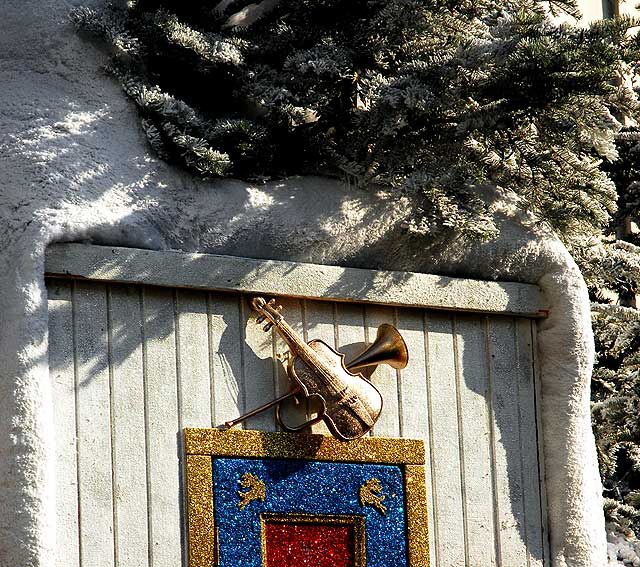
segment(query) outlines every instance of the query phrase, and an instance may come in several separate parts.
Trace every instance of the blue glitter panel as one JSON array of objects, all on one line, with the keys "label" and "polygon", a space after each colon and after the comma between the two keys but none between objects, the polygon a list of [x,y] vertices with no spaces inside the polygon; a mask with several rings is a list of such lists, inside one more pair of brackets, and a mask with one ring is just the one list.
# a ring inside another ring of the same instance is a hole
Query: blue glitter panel
[{"label": "blue glitter panel", "polygon": [[[404,502],[403,473],[401,466],[262,459],[213,458],[213,471],[215,520],[218,530],[220,567],[262,567],[261,544],[261,513],[355,514],[364,516],[366,525],[367,567],[406,567],[406,522]],[[385,498],[383,502],[387,509],[384,516],[372,506],[361,506],[359,499],[359,488],[371,478],[379,479]],[[265,500],[251,500],[241,511],[238,505],[240,501],[238,491],[243,490],[239,482],[244,473],[250,473],[262,481],[266,489]]]}]

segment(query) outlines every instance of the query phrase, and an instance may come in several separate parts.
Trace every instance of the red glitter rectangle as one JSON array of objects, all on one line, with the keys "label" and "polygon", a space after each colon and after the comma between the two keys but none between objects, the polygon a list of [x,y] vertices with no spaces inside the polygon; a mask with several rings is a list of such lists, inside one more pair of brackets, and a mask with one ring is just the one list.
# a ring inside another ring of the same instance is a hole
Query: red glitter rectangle
[{"label": "red glitter rectangle", "polygon": [[267,522],[263,525],[266,550],[266,567],[356,567],[355,556],[355,528],[353,524],[345,523],[338,524],[330,523],[300,523],[293,520],[289,522]]}]

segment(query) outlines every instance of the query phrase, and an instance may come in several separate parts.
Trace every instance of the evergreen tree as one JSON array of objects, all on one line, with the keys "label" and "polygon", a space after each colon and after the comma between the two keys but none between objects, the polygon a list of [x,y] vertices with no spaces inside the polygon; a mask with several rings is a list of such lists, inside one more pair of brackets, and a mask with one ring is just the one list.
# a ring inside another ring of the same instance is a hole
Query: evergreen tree
[{"label": "evergreen tree", "polygon": [[[594,378],[594,416],[609,516],[622,529],[637,528],[640,506],[639,369],[640,320],[635,309],[615,306],[616,293],[624,299],[636,294],[640,272],[640,242],[616,234],[616,226],[639,208],[640,180],[634,167],[639,148],[632,133],[623,132],[616,147],[621,117],[638,113],[637,95],[620,79],[640,61],[640,42],[629,30],[636,24],[628,17],[602,21],[585,28],[556,23],[552,15],[577,13],[574,0],[539,2],[532,0],[314,0],[222,0],[214,7],[207,1],[130,0],[126,6],[111,5],[101,12],[79,7],[71,15],[79,28],[100,38],[113,55],[109,68],[138,108],[149,143],[159,156],[204,177],[232,176],[256,181],[296,174],[315,173],[343,177],[363,188],[382,184],[413,200],[415,212],[411,229],[435,238],[453,231],[470,238],[491,238],[496,228],[473,189],[480,182],[510,188],[522,197],[522,206],[553,227],[569,247],[582,269],[594,300],[594,322],[599,356]],[[609,167],[621,151],[623,159]]]},{"label": "evergreen tree", "polygon": [[637,309],[636,296],[640,291],[640,233],[631,230],[632,221],[640,219],[640,129],[627,128],[618,135],[619,159],[607,167],[618,190],[618,211],[597,245],[598,251],[582,269],[596,301],[593,305],[593,324],[596,341],[597,359],[592,385],[592,412],[605,498],[605,510],[609,519],[624,534],[640,536],[640,315]]}]

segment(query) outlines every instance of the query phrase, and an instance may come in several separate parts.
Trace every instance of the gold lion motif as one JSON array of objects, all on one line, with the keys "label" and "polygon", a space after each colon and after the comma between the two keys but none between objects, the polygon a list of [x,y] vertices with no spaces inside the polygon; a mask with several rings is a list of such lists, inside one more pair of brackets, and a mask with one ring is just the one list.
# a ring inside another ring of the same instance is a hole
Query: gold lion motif
[{"label": "gold lion motif", "polygon": [[387,497],[383,494],[380,494],[382,490],[382,486],[380,480],[376,478],[371,478],[362,485],[359,490],[359,498],[361,506],[370,506],[377,510],[382,515],[386,515],[387,507],[382,502]]},{"label": "gold lion motif", "polygon": [[244,493],[241,489],[237,492],[240,499],[237,505],[240,510],[242,510],[251,502],[255,500],[260,500],[264,502],[266,497],[266,488],[265,483],[256,476],[251,473],[244,473],[238,482],[242,489],[247,489]]}]

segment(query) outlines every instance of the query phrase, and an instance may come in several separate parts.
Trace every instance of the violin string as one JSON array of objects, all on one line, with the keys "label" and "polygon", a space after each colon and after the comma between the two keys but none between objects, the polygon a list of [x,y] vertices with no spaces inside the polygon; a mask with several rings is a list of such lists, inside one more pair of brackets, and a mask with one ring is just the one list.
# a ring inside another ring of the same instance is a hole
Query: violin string
[{"label": "violin string", "polygon": [[300,350],[299,354],[305,361],[309,365],[317,369],[322,376],[326,381],[328,386],[333,389],[333,395],[338,394],[342,389],[332,378],[323,360],[317,354],[314,350],[301,340],[282,317],[280,320],[274,323],[277,329],[287,338]]}]

